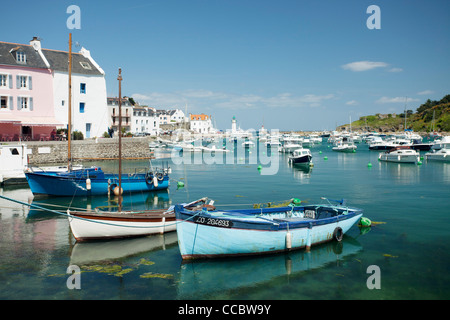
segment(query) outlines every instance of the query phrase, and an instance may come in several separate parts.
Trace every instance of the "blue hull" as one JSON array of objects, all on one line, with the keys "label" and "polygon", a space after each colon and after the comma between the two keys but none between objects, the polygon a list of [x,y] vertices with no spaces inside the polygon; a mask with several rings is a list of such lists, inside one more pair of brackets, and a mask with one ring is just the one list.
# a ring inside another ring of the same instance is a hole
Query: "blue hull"
[{"label": "blue hull", "polygon": [[[106,195],[114,189],[118,184],[118,175],[110,174],[106,174],[99,168],[90,168],[71,172],[29,172],[25,173],[28,183],[33,194],[41,194],[57,196],[79,196]],[[153,175],[141,174],[122,174],[122,179],[121,184],[124,194],[129,193],[162,190],[167,189],[169,185],[169,178],[167,174],[159,176],[157,186],[153,182]],[[91,186],[89,189],[86,182],[89,177]]]},{"label": "blue hull", "polygon": [[268,208],[267,209],[190,212],[179,206],[174,207],[178,224],[177,229],[179,248],[183,259],[210,258],[234,256],[268,254],[310,247],[316,244],[333,240],[341,241],[342,237],[362,216],[362,210],[340,206],[309,205],[298,207]]}]

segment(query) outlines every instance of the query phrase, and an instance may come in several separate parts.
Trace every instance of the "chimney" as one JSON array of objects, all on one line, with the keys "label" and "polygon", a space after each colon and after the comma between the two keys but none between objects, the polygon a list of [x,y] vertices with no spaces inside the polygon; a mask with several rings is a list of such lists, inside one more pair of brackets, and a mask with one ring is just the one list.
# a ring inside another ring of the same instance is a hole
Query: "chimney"
[{"label": "chimney", "polygon": [[41,43],[39,39],[35,36],[30,42],[30,45],[37,51],[41,50]]}]

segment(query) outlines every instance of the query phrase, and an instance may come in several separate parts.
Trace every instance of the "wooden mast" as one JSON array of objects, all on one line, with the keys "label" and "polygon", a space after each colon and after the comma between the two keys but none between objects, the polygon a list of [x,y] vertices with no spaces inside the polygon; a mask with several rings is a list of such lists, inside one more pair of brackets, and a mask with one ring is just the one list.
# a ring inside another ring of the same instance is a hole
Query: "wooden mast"
[{"label": "wooden mast", "polygon": [[118,128],[119,138],[119,147],[118,152],[119,152],[118,156],[119,160],[119,183],[118,190],[119,202],[118,200],[119,208],[119,212],[123,211],[122,210],[122,199],[121,194],[122,196],[121,179],[122,168],[121,153],[122,153],[121,146],[121,134],[122,136],[121,129],[121,124],[122,120],[121,111],[121,83],[122,79],[121,72],[121,68],[119,68],[119,74],[117,79],[119,82],[119,99],[118,103],[119,115],[119,124]]},{"label": "wooden mast", "polygon": [[68,139],[68,171],[71,171],[71,116],[72,104],[71,106],[72,98],[71,80],[72,68],[72,35],[73,34],[69,33],[69,60],[68,73],[69,77],[68,88],[68,135],[67,133]]}]

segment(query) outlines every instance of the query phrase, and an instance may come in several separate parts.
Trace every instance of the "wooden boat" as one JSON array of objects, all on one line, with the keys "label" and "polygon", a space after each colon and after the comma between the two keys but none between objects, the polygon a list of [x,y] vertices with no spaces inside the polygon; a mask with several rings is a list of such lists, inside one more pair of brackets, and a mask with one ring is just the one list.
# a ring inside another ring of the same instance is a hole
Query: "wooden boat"
[{"label": "wooden boat", "polygon": [[391,149],[379,155],[379,160],[384,161],[400,163],[416,163],[420,160],[419,156],[419,152],[410,148],[411,147],[404,146],[400,146]]},{"label": "wooden boat", "polygon": [[[97,210],[85,212],[83,211],[67,211],[69,223],[72,233],[77,241],[98,240],[137,237],[146,236],[154,234],[162,234],[176,230],[176,222],[175,215],[173,210],[174,206],[172,206],[167,209],[155,210],[131,211],[106,212]],[[201,210],[206,203],[207,198],[202,198],[195,201],[181,205],[184,210],[189,211]],[[210,204],[209,208],[214,208]]]},{"label": "wooden boat", "polygon": [[362,217],[363,213],[361,209],[347,207],[342,200],[337,204],[299,205],[292,204],[288,207],[239,210],[190,211],[177,204],[174,209],[177,221],[177,233],[180,252],[183,259],[209,258],[267,254],[305,248],[309,250],[312,245],[332,240],[341,241],[344,234]]}]

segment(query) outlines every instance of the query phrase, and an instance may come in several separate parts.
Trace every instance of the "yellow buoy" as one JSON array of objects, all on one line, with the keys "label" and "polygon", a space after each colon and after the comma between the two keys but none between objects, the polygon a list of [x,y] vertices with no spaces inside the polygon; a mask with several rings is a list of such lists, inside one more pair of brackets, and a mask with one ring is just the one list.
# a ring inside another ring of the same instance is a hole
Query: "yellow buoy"
[{"label": "yellow buoy", "polygon": [[123,189],[118,187],[118,186],[114,188],[113,192],[115,196],[118,196],[123,194]]}]

